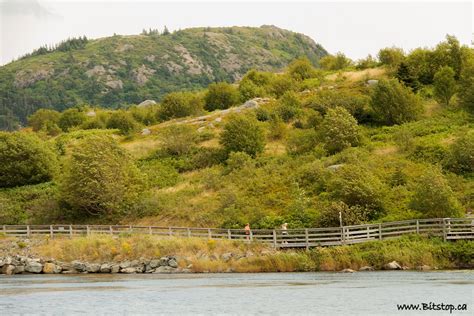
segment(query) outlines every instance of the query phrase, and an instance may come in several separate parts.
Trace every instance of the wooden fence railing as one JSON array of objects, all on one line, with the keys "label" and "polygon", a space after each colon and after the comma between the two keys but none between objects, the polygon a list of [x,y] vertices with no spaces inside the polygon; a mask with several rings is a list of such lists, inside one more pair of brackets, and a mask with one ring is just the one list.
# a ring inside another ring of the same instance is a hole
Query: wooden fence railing
[{"label": "wooden fence railing", "polygon": [[126,235],[131,234],[146,234],[162,236],[191,237],[214,239],[247,240],[251,242],[259,242],[271,244],[277,248],[308,248],[318,246],[328,246],[352,244],[374,240],[383,240],[409,234],[416,234],[441,237],[445,240],[474,239],[474,218],[441,218],[439,219],[424,219],[349,226],[324,228],[289,229],[285,231],[277,229],[262,229],[252,230],[247,235],[244,229],[199,228],[183,227],[136,226],[118,225],[6,225],[0,226],[0,234],[7,236],[29,237],[34,235],[65,236],[85,236],[95,234]]}]

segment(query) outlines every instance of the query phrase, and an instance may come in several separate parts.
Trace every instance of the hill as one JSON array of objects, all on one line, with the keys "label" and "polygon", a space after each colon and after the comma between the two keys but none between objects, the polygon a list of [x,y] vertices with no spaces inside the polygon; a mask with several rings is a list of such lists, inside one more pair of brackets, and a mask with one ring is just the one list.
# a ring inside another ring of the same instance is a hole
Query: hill
[{"label": "hill", "polygon": [[276,71],[282,69],[292,60],[301,56],[306,56],[316,65],[319,59],[327,54],[323,48],[307,36],[278,28],[274,26],[256,27],[195,28],[160,34],[156,31],[145,32],[141,35],[129,36],[115,35],[111,37],[89,40],[85,38],[67,40],[52,49],[43,47],[24,57],[0,68],[0,129],[13,129],[18,122],[24,124],[27,117],[39,108],[49,108],[60,110],[82,104],[89,104],[114,108],[129,104],[137,104],[147,99],[159,100],[166,93],[178,90],[193,90],[205,87],[212,82],[225,81],[232,82],[240,78],[251,68],[268,71]]}]

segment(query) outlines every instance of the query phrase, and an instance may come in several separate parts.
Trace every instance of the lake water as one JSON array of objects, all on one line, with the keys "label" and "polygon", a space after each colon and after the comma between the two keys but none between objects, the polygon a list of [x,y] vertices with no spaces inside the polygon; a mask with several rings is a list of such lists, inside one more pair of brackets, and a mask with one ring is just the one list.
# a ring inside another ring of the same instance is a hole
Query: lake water
[{"label": "lake water", "polygon": [[449,315],[449,311],[397,311],[397,304],[419,304],[432,302],[436,304],[467,304],[468,310],[463,312],[455,311],[451,315],[474,315],[474,271],[439,271],[435,272],[379,271],[381,272],[337,273],[289,273],[243,274],[129,275],[32,275],[0,276],[0,315],[34,314],[47,315],[125,315],[148,314],[197,314],[293,315]]}]

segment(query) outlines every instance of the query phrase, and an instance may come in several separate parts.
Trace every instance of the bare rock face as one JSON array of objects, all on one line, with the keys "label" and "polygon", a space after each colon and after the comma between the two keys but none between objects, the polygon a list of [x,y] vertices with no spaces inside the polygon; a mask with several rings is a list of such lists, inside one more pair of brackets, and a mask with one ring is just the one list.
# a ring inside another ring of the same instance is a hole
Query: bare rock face
[{"label": "bare rock face", "polygon": [[158,104],[157,103],[156,101],[152,100],[146,100],[137,105],[137,107],[142,108],[148,107],[154,105]]},{"label": "bare rock face", "polygon": [[61,273],[62,269],[61,267],[53,263],[49,262],[48,262],[44,264],[43,269],[43,273],[48,274],[57,274]]},{"label": "bare rock face", "polygon": [[26,272],[35,273],[41,273],[43,269],[43,266],[40,262],[32,260],[28,260],[25,266],[25,270]]},{"label": "bare rock face", "polygon": [[359,271],[374,271],[374,268],[370,266],[364,266],[360,268]]},{"label": "bare rock face", "polygon": [[92,273],[96,273],[100,271],[101,267],[101,265],[100,264],[96,264],[92,263],[94,264],[87,264],[86,267],[87,272]]},{"label": "bare rock face", "polygon": [[111,273],[112,269],[112,266],[109,264],[105,263],[100,266],[100,273]]},{"label": "bare rock face", "polygon": [[2,274],[9,275],[13,275],[15,270],[15,266],[14,265],[6,264],[7,265],[3,265],[2,270],[1,269],[2,273]]},{"label": "bare rock face", "polygon": [[123,83],[120,79],[116,80],[111,79],[111,80],[106,81],[105,84],[108,87],[115,90],[118,90],[123,88]]},{"label": "bare rock face", "polygon": [[50,76],[54,74],[54,69],[40,69],[35,71],[29,70],[22,70],[16,73],[14,83],[13,83],[16,88],[24,88],[29,86],[40,80],[46,79],[50,77]]},{"label": "bare rock face", "polygon": [[132,73],[133,79],[139,84],[137,85],[143,86],[156,71],[153,69],[149,68],[145,65],[142,65],[138,68],[133,70]]},{"label": "bare rock face", "polygon": [[137,272],[136,268],[132,267],[128,267],[128,268],[121,269],[120,272],[123,273],[128,274],[132,274],[137,273]]},{"label": "bare rock face", "polygon": [[388,264],[384,265],[384,269],[387,270],[402,270],[402,269],[401,265],[397,262],[395,261],[391,261],[393,262],[387,263]]},{"label": "bare rock face", "polygon": [[100,76],[106,74],[106,69],[101,65],[96,65],[91,69],[85,72],[85,73],[89,78],[93,76]]}]

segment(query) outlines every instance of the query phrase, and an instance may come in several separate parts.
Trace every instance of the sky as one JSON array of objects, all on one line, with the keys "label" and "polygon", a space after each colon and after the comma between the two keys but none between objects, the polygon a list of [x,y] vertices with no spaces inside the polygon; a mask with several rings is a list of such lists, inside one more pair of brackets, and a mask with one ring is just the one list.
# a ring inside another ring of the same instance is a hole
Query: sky
[{"label": "sky", "polygon": [[179,1],[167,2],[154,0],[131,1],[103,0],[99,1],[81,0],[0,0],[0,65],[8,62],[45,44],[49,45],[57,43],[66,38],[85,35],[89,38],[109,37],[115,33],[123,35],[138,34],[144,29],[153,28],[162,29],[166,25],[170,31],[174,30],[200,26],[259,26],[269,24],[308,35],[331,53],[342,52],[352,59],[359,59],[371,54],[375,56],[380,48],[391,46],[401,47],[407,51],[417,47],[431,47],[443,40],[446,34],[455,35],[463,44],[470,45],[472,41],[473,27],[473,1],[456,2],[404,1],[393,2],[383,1],[333,1],[329,2],[317,1],[290,2],[258,1]]}]

